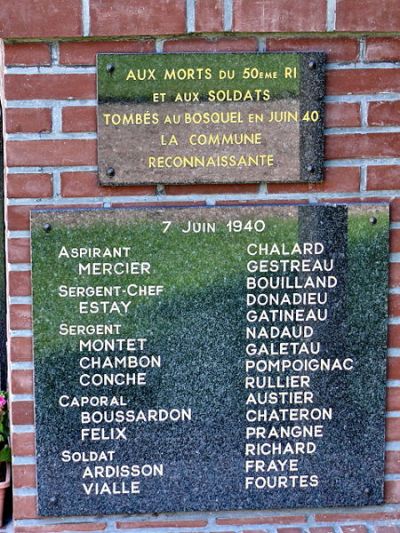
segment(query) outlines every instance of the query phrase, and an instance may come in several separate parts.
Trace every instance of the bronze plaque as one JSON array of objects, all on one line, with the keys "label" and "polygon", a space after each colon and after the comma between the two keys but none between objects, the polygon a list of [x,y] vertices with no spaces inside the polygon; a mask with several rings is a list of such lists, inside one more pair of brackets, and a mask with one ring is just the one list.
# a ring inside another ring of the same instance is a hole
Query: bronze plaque
[{"label": "bronze plaque", "polygon": [[325,56],[321,53],[187,54],[98,54],[98,150],[99,180],[102,185],[205,183],[310,182],[322,181],[323,176],[323,109]]}]

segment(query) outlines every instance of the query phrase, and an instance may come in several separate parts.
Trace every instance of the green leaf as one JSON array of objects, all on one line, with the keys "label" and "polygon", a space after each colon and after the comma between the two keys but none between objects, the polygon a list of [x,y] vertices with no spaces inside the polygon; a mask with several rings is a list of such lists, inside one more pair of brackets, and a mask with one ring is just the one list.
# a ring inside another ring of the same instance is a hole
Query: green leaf
[{"label": "green leaf", "polygon": [[0,462],[6,461],[4,462],[10,462],[11,460],[11,450],[9,446],[5,446],[1,451],[0,449]]}]

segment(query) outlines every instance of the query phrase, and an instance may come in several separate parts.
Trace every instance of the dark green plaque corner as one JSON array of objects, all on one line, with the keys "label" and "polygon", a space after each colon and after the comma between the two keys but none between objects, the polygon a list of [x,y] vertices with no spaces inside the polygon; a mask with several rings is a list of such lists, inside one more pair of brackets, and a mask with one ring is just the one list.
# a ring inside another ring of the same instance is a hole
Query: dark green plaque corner
[{"label": "dark green plaque corner", "polygon": [[149,54],[99,54],[97,58],[98,104],[98,151],[99,181],[103,185],[202,183],[315,182],[323,180],[323,157],[324,81],[325,55],[320,52],[305,53]]},{"label": "dark green plaque corner", "polygon": [[39,514],[49,516],[366,505],[383,503],[388,233],[389,221],[387,205],[327,205],[48,211],[32,213],[32,250],[38,497]]}]

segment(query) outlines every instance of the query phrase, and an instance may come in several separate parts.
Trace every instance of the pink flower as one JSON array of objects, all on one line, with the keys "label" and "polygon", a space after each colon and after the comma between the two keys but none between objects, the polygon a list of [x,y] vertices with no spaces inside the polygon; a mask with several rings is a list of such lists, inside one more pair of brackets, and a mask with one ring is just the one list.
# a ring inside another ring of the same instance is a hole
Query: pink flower
[{"label": "pink flower", "polygon": [[2,409],[6,406],[7,402],[6,398],[2,396],[0,396],[0,409]]}]

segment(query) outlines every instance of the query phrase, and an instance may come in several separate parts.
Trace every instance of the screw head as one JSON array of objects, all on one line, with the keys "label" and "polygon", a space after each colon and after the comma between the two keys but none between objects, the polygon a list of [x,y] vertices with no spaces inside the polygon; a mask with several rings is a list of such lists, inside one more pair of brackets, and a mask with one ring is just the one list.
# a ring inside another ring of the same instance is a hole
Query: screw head
[{"label": "screw head", "polygon": [[306,168],[307,172],[312,173],[316,172],[315,171],[315,167],[312,165],[308,165]]},{"label": "screw head", "polygon": [[372,216],[371,218],[370,216],[369,222],[373,225],[377,224],[378,221],[376,217]]},{"label": "screw head", "polygon": [[50,503],[54,504],[55,502],[56,504],[57,498],[54,496],[52,496],[50,499]]},{"label": "screw head", "polygon": [[316,68],[316,62],[314,60],[310,60],[308,64],[309,69],[312,70]]},{"label": "screw head", "polygon": [[115,65],[111,63],[109,64],[107,64],[106,67],[107,72],[111,74],[115,69]]},{"label": "screw head", "polygon": [[106,173],[109,178],[113,178],[115,175],[115,169],[112,167],[108,167],[106,171]]},{"label": "screw head", "polygon": [[367,497],[368,496],[371,494],[371,489],[367,488],[364,489],[364,493]]},{"label": "screw head", "polygon": [[52,228],[51,224],[47,223],[46,222],[43,226],[44,231],[47,233],[49,233],[50,232]]}]

